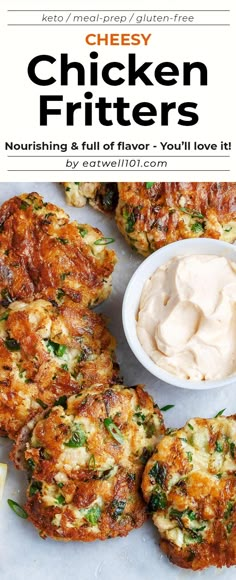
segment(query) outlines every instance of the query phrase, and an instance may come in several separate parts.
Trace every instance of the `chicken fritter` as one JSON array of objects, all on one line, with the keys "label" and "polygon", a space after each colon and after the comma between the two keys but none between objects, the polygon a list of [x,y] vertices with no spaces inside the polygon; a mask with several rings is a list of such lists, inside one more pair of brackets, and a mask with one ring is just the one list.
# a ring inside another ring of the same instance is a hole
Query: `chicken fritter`
[{"label": "chicken fritter", "polygon": [[[208,237],[218,239],[232,243],[236,240],[236,183],[225,183],[207,182],[197,183],[165,182],[161,183],[149,182],[118,183],[118,193],[113,194],[115,184],[97,183],[84,183],[64,183],[68,203],[80,207],[85,205],[87,198],[93,207],[107,211],[106,195],[111,196],[111,202],[108,206],[109,211],[114,212],[117,225],[119,229],[133,249],[146,256],[164,245],[182,239],[198,237]],[[107,185],[108,194],[104,194]]]},{"label": "chicken fritter", "polygon": [[83,387],[87,387],[93,384],[107,384],[117,382],[118,374],[118,366],[115,362],[115,341],[105,326],[105,322],[101,316],[72,302],[58,306],[43,300],[37,300],[30,303],[16,302],[10,305],[9,309],[0,312],[0,433],[8,435],[11,439],[15,439],[20,428],[36,413],[43,407],[50,405],[61,396],[79,392]]},{"label": "chicken fritter", "polygon": [[[72,540],[90,541],[128,535],[130,531],[141,526],[146,518],[146,508],[140,490],[141,478],[145,463],[153,450],[160,435],[163,431],[163,422],[161,413],[151,398],[140,386],[129,388],[118,385],[106,388],[92,387],[68,398],[54,406],[39,419],[28,436],[28,443],[24,442],[25,449],[23,455],[29,471],[30,481],[27,494],[28,498],[25,508],[31,521],[40,531],[41,536],[65,541]],[[23,444],[21,435],[16,443],[14,456],[18,468],[18,453]],[[27,431],[23,429],[24,438]]]},{"label": "chicken fritter", "polygon": [[114,211],[118,201],[118,194],[117,183],[79,182],[64,182],[65,193],[67,202],[70,205],[78,207],[82,207],[86,204],[87,200],[91,206],[103,212],[109,213]]},{"label": "chicken fritter", "polygon": [[206,237],[214,238],[233,243],[236,239],[236,183],[184,183],[176,182],[170,183],[139,182],[135,183],[118,183],[119,201],[116,211],[116,221],[119,229],[133,249],[137,250],[142,255],[147,256],[152,252],[169,243],[185,238]]},{"label": "chicken fritter", "polygon": [[102,301],[109,295],[111,288],[111,275],[116,261],[115,252],[106,248],[106,239],[100,231],[86,224],[81,225],[76,222],[70,222],[69,216],[61,209],[49,202],[44,202],[42,197],[35,193],[31,193],[12,198],[4,203],[0,209],[0,287],[1,305],[5,307],[14,300],[30,301],[36,298],[56,300],[65,296],[86,306],[92,306]]},{"label": "chicken fritter", "polygon": [[214,565],[218,567],[236,565],[236,415],[228,417],[218,416],[213,419],[192,418],[183,428],[173,431],[169,430],[157,446],[155,453],[148,462],[145,468],[142,484],[143,493],[148,505],[148,509],[160,534],[160,546],[172,562],[180,567],[198,570]]}]

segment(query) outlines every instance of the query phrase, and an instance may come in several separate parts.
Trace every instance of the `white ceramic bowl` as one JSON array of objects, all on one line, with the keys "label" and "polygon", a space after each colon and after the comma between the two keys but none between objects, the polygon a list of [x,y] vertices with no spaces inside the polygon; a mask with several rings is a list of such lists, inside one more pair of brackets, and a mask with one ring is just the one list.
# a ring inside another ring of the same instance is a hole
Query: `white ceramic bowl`
[{"label": "white ceramic bowl", "polygon": [[188,389],[199,389],[203,390],[227,385],[236,382],[236,374],[219,380],[194,381],[180,378],[160,368],[148,355],[144,350],[138,338],[136,330],[136,324],[141,294],[145,283],[158,268],[174,257],[184,255],[212,255],[223,256],[232,261],[236,262],[236,246],[228,243],[206,238],[197,238],[180,241],[167,245],[149,256],[137,269],[133,275],[128,285],[124,296],[122,314],[124,331],[128,342],[131,349],[141,364],[150,372],[155,376],[164,381],[175,386]]}]

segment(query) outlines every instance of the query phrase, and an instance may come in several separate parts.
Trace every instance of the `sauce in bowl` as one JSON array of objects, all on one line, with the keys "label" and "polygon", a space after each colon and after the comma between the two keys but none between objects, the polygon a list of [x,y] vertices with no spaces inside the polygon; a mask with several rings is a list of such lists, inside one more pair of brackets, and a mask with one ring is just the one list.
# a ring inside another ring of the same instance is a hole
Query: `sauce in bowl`
[{"label": "sauce in bowl", "polygon": [[236,374],[236,263],[218,255],[189,255],[175,257],[157,269],[145,284],[142,293],[139,308],[137,326],[137,335],[144,350],[157,365],[172,374],[184,379],[200,381],[220,379]]}]

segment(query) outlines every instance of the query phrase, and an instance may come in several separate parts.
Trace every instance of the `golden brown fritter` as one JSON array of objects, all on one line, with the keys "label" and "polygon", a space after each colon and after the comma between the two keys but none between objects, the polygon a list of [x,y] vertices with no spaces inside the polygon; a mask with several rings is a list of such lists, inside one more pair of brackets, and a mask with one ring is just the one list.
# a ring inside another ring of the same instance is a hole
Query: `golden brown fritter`
[{"label": "golden brown fritter", "polygon": [[6,307],[11,301],[18,300],[30,301],[36,298],[40,298],[57,300],[65,295],[75,302],[79,302],[86,306],[96,304],[102,301],[109,295],[111,288],[111,276],[116,260],[114,251],[106,249],[106,240],[100,231],[86,224],[81,225],[76,222],[70,222],[70,218],[63,210],[48,202],[44,202],[42,197],[35,193],[12,198],[4,203],[0,209],[0,293],[2,306]]},{"label": "golden brown fritter", "polygon": [[133,249],[145,256],[167,244],[181,239],[199,237],[209,237],[233,243],[236,239],[236,183],[184,183],[176,182],[170,183],[139,182],[135,183],[118,183],[119,201],[116,211],[116,221],[119,229]]},{"label": "golden brown fritter", "polygon": [[155,452],[146,465],[142,483],[143,492],[150,512],[161,536],[160,545],[162,549],[173,563],[181,567],[197,570],[214,565],[218,567],[236,565],[236,415],[229,417],[219,416],[213,419],[192,419],[181,429],[169,431],[159,443]]},{"label": "golden brown fritter", "polygon": [[164,245],[181,239],[197,237],[208,237],[218,239],[232,243],[236,240],[236,183],[196,182],[183,183],[179,182],[148,182],[118,183],[118,194],[114,188],[116,184],[96,183],[64,183],[66,195],[68,203],[80,207],[85,205],[87,198],[92,206],[100,210],[115,212],[116,221],[119,229],[133,249],[146,256]]},{"label": "golden brown fritter", "polygon": [[79,182],[64,182],[65,193],[67,202],[70,205],[78,207],[82,207],[86,204],[87,200],[91,206],[103,212],[113,212],[117,204],[118,198],[117,183]]},{"label": "golden brown fritter", "polygon": [[[28,498],[25,508],[30,519],[44,537],[48,536],[58,540],[76,540],[89,541],[127,535],[131,530],[141,526],[146,518],[146,509],[140,491],[140,482],[145,463],[163,430],[163,423],[161,414],[151,398],[140,386],[129,388],[118,385],[106,388],[92,387],[64,400],[62,405],[53,406],[35,425],[25,445],[24,457],[28,467],[31,479],[27,492]],[[22,447],[22,437],[20,436],[15,449],[15,458],[17,467],[19,446]]]},{"label": "golden brown fritter", "polygon": [[43,407],[50,405],[61,396],[79,392],[81,388],[96,384],[105,384],[116,382],[118,377],[118,366],[114,361],[115,341],[106,328],[103,318],[99,315],[72,302],[57,306],[43,300],[37,300],[30,303],[16,302],[11,305],[8,310],[0,312],[0,433],[6,434],[14,440],[20,428],[36,413]]}]

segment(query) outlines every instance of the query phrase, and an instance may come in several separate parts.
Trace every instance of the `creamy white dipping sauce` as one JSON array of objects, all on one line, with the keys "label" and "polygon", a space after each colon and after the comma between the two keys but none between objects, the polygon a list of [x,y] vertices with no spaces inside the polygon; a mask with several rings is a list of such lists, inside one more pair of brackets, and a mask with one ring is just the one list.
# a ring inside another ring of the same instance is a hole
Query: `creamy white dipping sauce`
[{"label": "creamy white dipping sauce", "polygon": [[145,284],[142,293],[139,308],[137,327],[137,334],[142,346],[151,359],[159,366],[165,370],[181,378],[195,380],[211,380],[224,378],[236,373],[236,263],[230,261],[225,258],[212,255],[192,255],[174,258],[159,268]]}]

